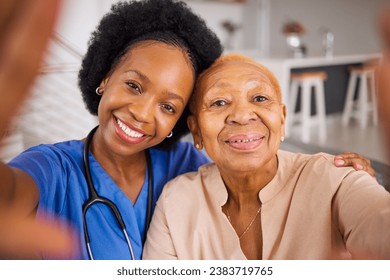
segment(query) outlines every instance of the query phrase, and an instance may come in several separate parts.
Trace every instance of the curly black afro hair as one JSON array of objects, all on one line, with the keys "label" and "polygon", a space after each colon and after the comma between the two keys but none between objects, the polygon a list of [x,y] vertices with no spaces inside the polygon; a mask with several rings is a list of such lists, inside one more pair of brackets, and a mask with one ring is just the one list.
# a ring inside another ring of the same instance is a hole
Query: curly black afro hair
[{"label": "curly black afro hair", "polygon": [[[183,2],[172,0],[145,0],[143,1],[132,1],[116,3],[111,7],[111,11],[104,16],[90,38],[87,51],[82,62],[78,77],[78,83],[86,106],[91,114],[97,115],[100,98],[95,91],[105,77],[115,68],[118,61],[132,45],[143,40],[157,40],[180,47],[187,53],[195,71],[196,77],[213,63],[222,53],[222,47],[218,38],[206,25],[203,19],[197,15]],[[186,122],[189,113],[188,105],[173,130],[173,136],[163,141],[160,146],[165,147],[174,143],[189,132]]]}]

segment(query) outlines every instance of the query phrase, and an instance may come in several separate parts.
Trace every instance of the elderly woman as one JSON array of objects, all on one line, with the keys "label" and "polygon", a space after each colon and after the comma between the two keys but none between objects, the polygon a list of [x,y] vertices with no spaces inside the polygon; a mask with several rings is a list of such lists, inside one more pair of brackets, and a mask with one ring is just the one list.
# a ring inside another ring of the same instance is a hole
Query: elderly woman
[{"label": "elderly woman", "polygon": [[281,94],[277,80],[269,70],[250,59],[239,55],[228,55],[219,59],[199,77],[191,103],[192,115],[187,119],[197,149],[204,147],[214,163],[202,166],[198,171],[182,175],[167,184],[159,198],[144,249],[144,259],[334,259],[369,258],[390,259],[390,195],[375,179],[365,172],[357,171],[350,167],[336,168],[333,163],[334,157],[323,153],[312,155],[292,153],[278,150],[284,135],[286,108],[281,102]]}]

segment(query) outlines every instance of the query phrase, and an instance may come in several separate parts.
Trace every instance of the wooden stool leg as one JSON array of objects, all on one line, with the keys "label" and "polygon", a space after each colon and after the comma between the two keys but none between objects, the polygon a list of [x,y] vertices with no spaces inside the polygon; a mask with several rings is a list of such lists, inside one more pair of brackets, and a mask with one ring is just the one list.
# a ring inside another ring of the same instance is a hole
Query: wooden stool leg
[{"label": "wooden stool leg", "polygon": [[346,127],[349,123],[350,118],[353,112],[352,113],[354,102],[354,94],[356,86],[357,80],[357,74],[355,73],[351,73],[348,84],[347,90],[347,94],[344,106],[342,117],[342,124]]},{"label": "wooden stool leg", "polygon": [[368,89],[367,76],[368,75],[364,74],[360,76],[359,98],[358,96],[359,104],[359,110],[360,124],[361,128],[366,128],[368,120],[368,110],[369,112],[368,105]]},{"label": "wooden stool leg", "polygon": [[302,85],[302,93],[301,97],[302,103],[302,107],[301,112],[302,110],[301,119],[302,129],[301,140],[306,143],[309,142],[310,138],[310,134],[311,112],[311,84],[306,81],[304,81]]},{"label": "wooden stool leg", "polygon": [[315,91],[316,97],[316,106],[317,116],[319,124],[319,133],[320,139],[322,142],[326,140],[326,117],[325,100],[324,89],[324,85],[322,80],[316,80],[316,88],[315,86],[316,93]]},{"label": "wooden stool leg", "polygon": [[291,83],[290,88],[289,108],[288,108],[287,112],[287,116],[286,123],[287,121],[286,129],[287,131],[286,132],[287,136],[290,132],[291,134],[292,127],[295,121],[296,116],[295,109],[296,107],[298,94],[299,86],[298,82],[295,80],[294,79]]},{"label": "wooden stool leg", "polygon": [[370,88],[370,94],[373,117],[373,121],[374,125],[377,125],[378,123],[378,114],[377,105],[376,86],[374,73],[373,72],[369,74]]}]

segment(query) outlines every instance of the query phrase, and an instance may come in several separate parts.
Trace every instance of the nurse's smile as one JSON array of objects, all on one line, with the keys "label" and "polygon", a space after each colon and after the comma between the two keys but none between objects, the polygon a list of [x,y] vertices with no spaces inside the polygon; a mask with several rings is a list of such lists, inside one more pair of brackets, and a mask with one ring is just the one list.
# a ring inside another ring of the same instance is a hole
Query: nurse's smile
[{"label": "nurse's smile", "polygon": [[114,124],[116,128],[115,131],[119,138],[126,142],[130,144],[136,144],[141,142],[145,140],[148,136],[146,133],[138,129],[137,129],[129,124],[125,124],[124,122],[119,119],[114,118]]}]

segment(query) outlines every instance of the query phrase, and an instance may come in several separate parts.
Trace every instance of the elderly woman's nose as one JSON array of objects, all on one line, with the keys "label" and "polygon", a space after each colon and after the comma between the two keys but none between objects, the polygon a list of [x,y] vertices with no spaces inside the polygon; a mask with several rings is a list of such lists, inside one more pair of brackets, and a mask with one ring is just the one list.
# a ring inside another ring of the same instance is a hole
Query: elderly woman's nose
[{"label": "elderly woman's nose", "polygon": [[227,122],[232,124],[234,123],[241,124],[245,124],[249,122],[257,120],[257,116],[253,110],[248,102],[236,102],[231,108],[231,110],[227,118]]}]

